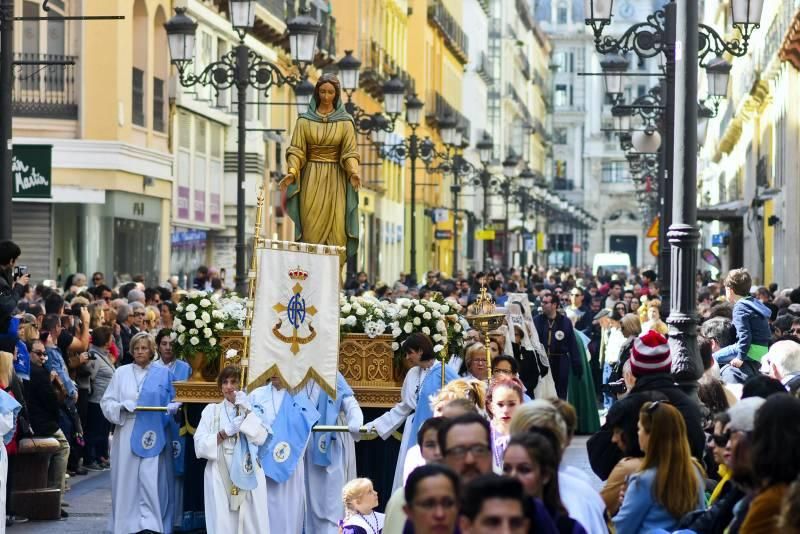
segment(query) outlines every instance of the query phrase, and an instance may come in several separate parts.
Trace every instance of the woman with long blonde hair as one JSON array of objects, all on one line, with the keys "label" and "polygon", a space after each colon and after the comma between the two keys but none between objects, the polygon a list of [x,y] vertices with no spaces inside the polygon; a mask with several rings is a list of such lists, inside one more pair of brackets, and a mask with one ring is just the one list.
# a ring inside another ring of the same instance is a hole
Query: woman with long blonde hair
[{"label": "woman with long blonde hair", "polygon": [[663,401],[646,402],[639,411],[638,436],[640,447],[645,453],[640,469],[629,480],[621,508],[613,520],[617,534],[639,533],[659,529],[663,529],[670,532],[676,528],[681,518],[690,512],[705,508],[704,491],[704,473],[702,467],[691,456],[686,426],[682,414],[673,406]]},{"label": "woman with long blonde hair", "polygon": [[437,395],[430,399],[431,407],[435,416],[441,416],[441,409],[449,402],[458,399],[466,399],[474,404],[478,413],[484,413],[484,409],[486,398],[487,384],[482,381],[474,379],[457,379],[448,383],[439,391]]}]

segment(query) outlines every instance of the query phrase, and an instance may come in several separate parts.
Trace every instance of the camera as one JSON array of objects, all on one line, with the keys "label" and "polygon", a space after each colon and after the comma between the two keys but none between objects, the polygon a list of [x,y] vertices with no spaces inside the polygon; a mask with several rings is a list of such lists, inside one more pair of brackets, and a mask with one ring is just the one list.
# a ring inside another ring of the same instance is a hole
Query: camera
[{"label": "camera", "polygon": [[626,393],[627,389],[626,385],[623,379],[621,379],[614,382],[610,382],[601,386],[601,392],[608,395],[618,396]]},{"label": "camera", "polygon": [[87,356],[88,360],[96,360],[97,358],[96,354],[89,352],[91,353],[87,353]]},{"label": "camera", "polygon": [[28,274],[28,266],[26,265],[18,265],[14,267],[13,275],[14,279],[17,279],[27,274]]}]

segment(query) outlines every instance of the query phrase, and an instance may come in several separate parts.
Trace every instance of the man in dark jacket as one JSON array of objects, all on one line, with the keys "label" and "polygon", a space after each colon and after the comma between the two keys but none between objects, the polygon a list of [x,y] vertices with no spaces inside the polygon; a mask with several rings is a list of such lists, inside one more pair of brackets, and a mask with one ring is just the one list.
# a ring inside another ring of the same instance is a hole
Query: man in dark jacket
[{"label": "man in dark jacket", "polygon": [[[60,402],[55,391],[58,374],[54,371],[48,371],[44,366],[46,355],[44,344],[39,341],[33,341],[28,347],[31,360],[31,378],[25,388],[25,397],[31,426],[36,437],[52,437],[59,441],[60,449],[51,457],[48,475],[48,484],[50,488],[60,489],[62,499],[65,491],[65,475],[70,451],[70,447],[65,435],[59,426],[59,414]],[[62,510],[62,517],[67,517],[67,513]]]},{"label": "man in dark jacket", "polygon": [[650,331],[635,339],[629,360],[632,375],[635,379],[635,384],[626,396],[613,405],[608,412],[606,423],[587,443],[590,464],[594,472],[603,480],[607,479],[611,471],[624,455],[612,442],[614,428],[636,427],[641,406],[646,402],[663,399],[675,406],[682,414],[687,427],[687,434],[692,455],[702,462],[705,445],[705,436],[702,426],[702,416],[698,405],[681,390],[670,373],[672,360],[668,343],[665,337],[655,331]]},{"label": "man in dark jacket", "polygon": [[18,245],[11,241],[2,241],[0,244],[0,331],[5,332],[7,324],[15,309],[19,300],[23,297],[25,291],[25,287],[29,282],[29,274],[25,273],[15,279],[14,274],[14,269],[17,260],[21,254],[21,250]]}]

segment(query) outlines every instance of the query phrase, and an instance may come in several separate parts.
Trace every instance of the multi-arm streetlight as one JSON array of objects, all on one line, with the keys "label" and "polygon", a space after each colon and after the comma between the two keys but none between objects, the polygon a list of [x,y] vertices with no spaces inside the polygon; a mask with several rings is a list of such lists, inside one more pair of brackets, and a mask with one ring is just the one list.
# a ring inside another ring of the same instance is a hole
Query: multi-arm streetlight
[{"label": "multi-arm streetlight", "polygon": [[194,61],[197,23],[186,14],[186,8],[175,8],[175,14],[165,25],[172,64],[176,66],[179,74],[179,82],[183,87],[210,86],[217,92],[235,87],[237,92],[238,141],[237,166],[236,280],[236,291],[245,295],[247,277],[246,268],[247,247],[245,241],[245,182],[247,90],[251,87],[268,94],[272,87],[288,85],[295,87],[299,108],[303,101],[307,104],[314,90],[308,91],[309,85],[301,84],[305,66],[313,61],[320,24],[308,16],[302,13],[287,22],[292,61],[298,66],[298,73],[285,74],[280,67],[261,58],[244,43],[245,34],[254,28],[256,0],[229,0],[228,11],[230,21],[239,38],[239,43],[217,61],[211,63],[198,73],[189,70],[189,65]]}]

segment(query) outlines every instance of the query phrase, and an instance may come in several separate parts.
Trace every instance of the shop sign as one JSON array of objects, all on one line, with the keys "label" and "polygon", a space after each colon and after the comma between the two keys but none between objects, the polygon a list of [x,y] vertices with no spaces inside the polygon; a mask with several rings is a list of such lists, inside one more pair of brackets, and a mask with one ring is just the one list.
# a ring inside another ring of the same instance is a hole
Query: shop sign
[{"label": "shop sign", "polygon": [[452,239],[452,231],[450,230],[435,230],[435,239],[440,240],[448,240]]},{"label": "shop sign", "polygon": [[205,222],[205,191],[194,190],[194,217],[195,221],[200,222]]},{"label": "shop sign", "polygon": [[52,171],[52,145],[14,145],[12,152],[12,179],[13,187],[12,198],[26,198],[51,199]]},{"label": "shop sign", "polygon": [[188,230],[184,231],[174,231],[171,235],[171,244],[174,246],[190,246],[205,243],[207,239],[207,232],[202,230]]},{"label": "shop sign", "polygon": [[495,239],[495,229],[485,229],[483,230],[475,230],[475,239],[482,241],[491,241]]},{"label": "shop sign", "polygon": [[189,187],[182,186],[178,186],[177,205],[177,218],[180,219],[185,220],[189,218],[190,191]]}]

